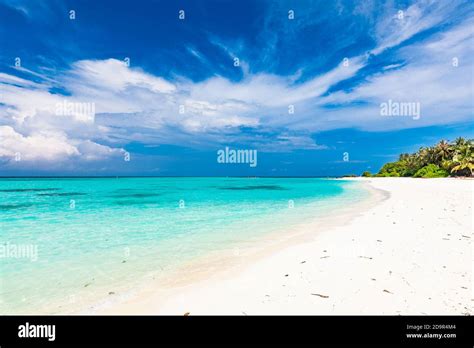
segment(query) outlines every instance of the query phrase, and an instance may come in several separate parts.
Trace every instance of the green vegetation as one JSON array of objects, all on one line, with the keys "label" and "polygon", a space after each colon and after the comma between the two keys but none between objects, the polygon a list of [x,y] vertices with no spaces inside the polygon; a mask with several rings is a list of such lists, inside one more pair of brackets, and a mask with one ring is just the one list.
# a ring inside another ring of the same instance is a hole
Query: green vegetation
[{"label": "green vegetation", "polygon": [[414,177],[429,178],[441,177],[445,177],[449,176],[449,172],[448,172],[444,169],[441,168],[434,164],[430,164],[426,166],[425,166],[420,169],[413,175]]},{"label": "green vegetation", "polygon": [[373,175],[368,171],[364,171],[362,174],[363,177],[370,177]]},{"label": "green vegetation", "polygon": [[[413,154],[400,154],[398,161],[385,164],[375,176],[380,177],[412,177],[429,178],[453,176],[473,176],[474,168],[474,139],[467,140],[461,137],[452,142],[442,140],[437,144],[431,147],[423,147]],[[366,173],[371,174],[365,171],[361,176],[367,176]]]}]

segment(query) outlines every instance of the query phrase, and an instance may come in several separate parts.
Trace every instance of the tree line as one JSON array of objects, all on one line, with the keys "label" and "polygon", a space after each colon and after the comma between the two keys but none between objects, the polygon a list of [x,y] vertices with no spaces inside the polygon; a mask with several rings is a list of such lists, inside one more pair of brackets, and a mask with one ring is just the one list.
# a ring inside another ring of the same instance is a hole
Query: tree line
[{"label": "tree line", "polygon": [[362,174],[362,176],[389,177],[413,177],[432,178],[437,177],[460,176],[468,177],[473,176],[474,166],[474,139],[466,139],[460,137],[452,142],[442,140],[434,146],[428,147],[422,147],[416,152],[411,154],[407,153],[400,154],[398,161],[387,163],[383,166],[377,174],[373,175],[367,171]]}]

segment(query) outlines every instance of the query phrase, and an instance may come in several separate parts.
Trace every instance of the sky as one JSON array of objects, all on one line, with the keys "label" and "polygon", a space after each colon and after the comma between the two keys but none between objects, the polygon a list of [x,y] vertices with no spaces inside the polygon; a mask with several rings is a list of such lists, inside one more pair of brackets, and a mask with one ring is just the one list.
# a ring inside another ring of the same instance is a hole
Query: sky
[{"label": "sky", "polygon": [[[461,136],[473,139],[474,81],[474,2],[457,0],[419,1],[318,1],[137,0],[132,2],[119,0],[33,1],[0,0],[0,176],[32,175],[263,176],[329,176],[378,171],[383,164],[397,159],[399,154]],[[256,151],[258,164],[219,162],[217,152],[226,149]],[[389,114],[381,110],[389,105]]]}]

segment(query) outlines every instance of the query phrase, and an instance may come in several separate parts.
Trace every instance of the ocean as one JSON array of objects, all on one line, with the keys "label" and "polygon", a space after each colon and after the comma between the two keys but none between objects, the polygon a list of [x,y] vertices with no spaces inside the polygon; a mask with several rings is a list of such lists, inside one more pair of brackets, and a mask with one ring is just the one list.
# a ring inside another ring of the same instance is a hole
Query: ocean
[{"label": "ocean", "polygon": [[0,178],[0,314],[69,312],[87,303],[91,303],[131,288],[148,277],[160,276],[201,257],[218,252],[234,253],[251,246],[257,240],[290,230],[300,223],[333,213],[339,208],[357,204],[370,195],[359,183],[351,181],[313,178],[134,178]]}]

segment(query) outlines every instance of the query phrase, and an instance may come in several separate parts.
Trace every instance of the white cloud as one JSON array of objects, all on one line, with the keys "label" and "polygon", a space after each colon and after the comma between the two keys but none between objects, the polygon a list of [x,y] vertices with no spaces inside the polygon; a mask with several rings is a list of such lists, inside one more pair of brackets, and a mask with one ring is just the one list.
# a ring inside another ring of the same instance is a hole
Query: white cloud
[{"label": "white cloud", "polygon": [[38,159],[49,160],[59,160],[74,155],[79,155],[77,148],[68,143],[67,137],[63,134],[55,133],[38,133],[28,136],[24,136],[16,132],[12,127],[6,126],[0,126],[0,157],[15,158],[16,154],[20,154],[21,160],[34,160]]},{"label": "white cloud", "polygon": [[0,158],[3,157],[12,160],[17,158],[21,161],[61,161],[66,160],[72,157],[82,161],[101,160],[115,156],[122,156],[124,150],[112,148],[95,143],[89,140],[70,139],[63,133],[55,131],[43,131],[39,130],[29,135],[23,135],[9,126],[0,126]]},{"label": "white cloud", "polygon": [[407,8],[401,8],[395,9],[388,2],[387,11],[388,15],[377,23],[375,35],[378,41],[377,47],[370,52],[376,55],[389,48],[394,47],[411,38],[415,35],[425,30],[433,27],[439,24],[451,15],[459,4],[457,0],[451,1],[421,1],[413,4]]},{"label": "white cloud", "polygon": [[27,87],[27,86],[32,87],[39,87],[40,85],[34,82],[20,78],[19,77],[3,73],[0,73],[0,83],[8,84],[12,84]]},{"label": "white cloud", "polygon": [[[386,69],[382,72],[368,77],[366,81],[353,90],[345,92],[337,92],[318,101],[320,106],[327,104],[347,104],[348,107],[327,112],[330,118],[342,126],[353,126],[371,130],[407,128],[434,125],[440,125],[471,120],[473,115],[472,104],[474,97],[472,73],[474,69],[474,64],[471,57],[474,53],[474,47],[470,44],[474,38],[472,19],[461,24],[449,31],[434,37],[427,41],[405,47],[399,51],[398,58],[402,59],[407,63],[397,69]],[[419,120],[396,118],[384,118],[380,116],[379,104],[389,99],[401,102],[419,102],[421,106],[421,116]],[[453,66],[453,57],[458,58],[459,66]],[[364,102],[363,106],[350,106],[355,102]]]},{"label": "white cloud", "polygon": [[81,91],[80,85],[72,80],[80,81],[82,85],[85,84],[92,88],[104,88],[116,92],[120,92],[125,90],[130,87],[139,87],[157,93],[168,93],[176,90],[174,85],[159,77],[154,76],[144,72],[137,68],[130,69],[125,62],[114,59],[106,60],[86,60],[80,61],[74,64],[71,74],[69,88],[73,91]]}]

